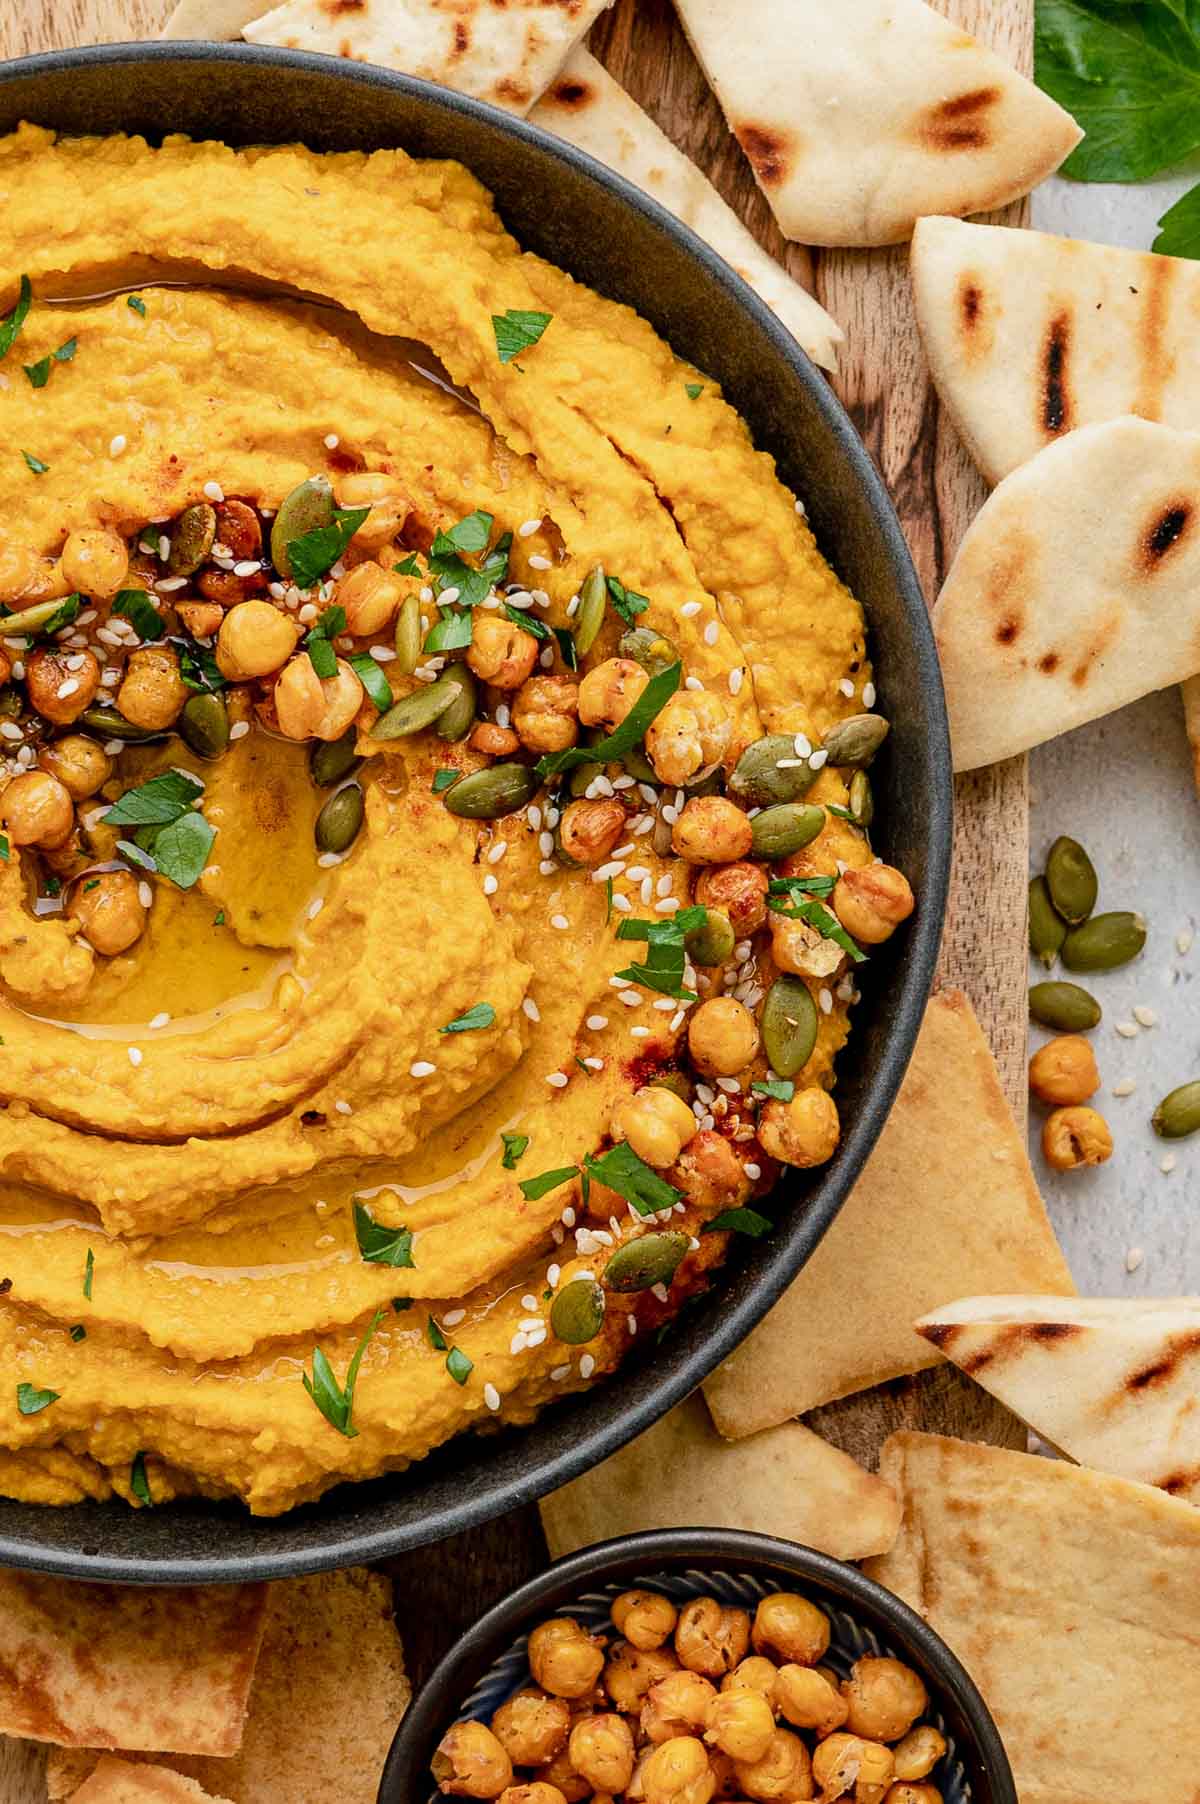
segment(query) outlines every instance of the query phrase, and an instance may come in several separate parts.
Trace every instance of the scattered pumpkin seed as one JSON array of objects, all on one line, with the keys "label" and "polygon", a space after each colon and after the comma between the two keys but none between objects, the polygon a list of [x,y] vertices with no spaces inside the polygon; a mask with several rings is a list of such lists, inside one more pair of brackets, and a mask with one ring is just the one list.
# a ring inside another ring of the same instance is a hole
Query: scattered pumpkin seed
[{"label": "scattered pumpkin seed", "polygon": [[799,804],[777,804],[761,811],[751,822],[752,831],[751,856],[771,861],[782,859],[810,844],[823,830],[827,818],[824,809],[815,805]]},{"label": "scattered pumpkin seed", "polygon": [[1063,963],[1068,970],[1088,972],[1113,970],[1122,966],[1138,956],[1144,947],[1147,935],[1147,923],[1140,914],[1128,911],[1117,911],[1094,916],[1082,925],[1069,931],[1064,941],[1061,954]]},{"label": "scattered pumpkin seed", "polygon": [[423,635],[419,596],[414,593],[405,597],[397,616],[394,634],[394,646],[397,656],[396,661],[398,672],[407,675],[413,674],[421,659]]},{"label": "scattered pumpkin seed", "polygon": [[41,602],[0,618],[0,637],[17,637],[37,632],[63,608],[65,596]]},{"label": "scattered pumpkin seed", "polygon": [[346,852],[356,839],[364,820],[364,794],[357,782],[349,782],[330,796],[322,807],[315,822],[314,836],[318,852],[340,854]]},{"label": "scattered pumpkin seed", "polygon": [[800,977],[792,974],[781,974],[772,985],[764,1002],[760,1024],[763,1047],[772,1068],[780,1078],[790,1078],[798,1074],[807,1063],[815,1047],[819,1022],[817,1006],[808,987]]},{"label": "scattered pumpkin seed", "polygon": [[182,739],[197,756],[210,760],[219,758],[229,745],[230,725],[223,699],[216,693],[198,693],[190,696],[179,717],[177,729]]},{"label": "scattered pumpkin seed", "polygon": [[873,789],[870,779],[865,770],[860,769],[855,771],[851,779],[848,798],[849,810],[854,824],[865,831],[871,826],[874,818],[874,802]]},{"label": "scattered pumpkin seed", "polygon": [[1028,914],[1029,918],[1029,940],[1031,951],[1048,970],[1052,968],[1060,952],[1068,930],[1066,923],[1053,905],[1045,877],[1037,875],[1029,884]]},{"label": "scattered pumpkin seed", "polygon": [[756,740],[744,751],[728,781],[728,790],[740,800],[756,806],[797,801],[807,793],[817,777],[808,760],[797,757],[793,735],[775,733]]},{"label": "scattered pumpkin seed", "polygon": [[890,732],[890,723],[880,714],[862,713],[847,718],[835,724],[826,734],[822,742],[822,749],[826,751],[828,763],[835,766],[864,768],[870,765]]},{"label": "scattered pumpkin seed", "polygon": [[1047,859],[1045,877],[1049,897],[1056,911],[1069,926],[1079,926],[1091,916],[1097,899],[1098,879],[1088,854],[1078,842],[1066,836],[1061,836],[1055,840]]},{"label": "scattered pumpkin seed", "polygon": [[331,741],[313,740],[309,753],[310,775],[315,785],[324,788],[333,786],[357,768],[363,762],[355,753],[357,730],[353,725],[339,738]]},{"label": "scattered pumpkin seed", "polygon": [[292,574],[288,552],[292,541],[312,531],[332,525],[336,513],[332,487],[326,477],[314,476],[303,481],[284,498],[272,523],[270,545],[272,559],[280,575],[288,580]]},{"label": "scattered pumpkin seed", "polygon": [[704,922],[685,933],[685,946],[687,953],[695,964],[704,967],[712,967],[725,963],[732,955],[737,939],[728,914],[723,911],[709,908],[706,912]]},{"label": "scattered pumpkin seed", "polygon": [[575,629],[576,650],[581,659],[591,650],[603,625],[607,606],[607,583],[603,565],[597,565],[589,573],[580,588],[580,602]]},{"label": "scattered pumpkin seed", "polygon": [[649,626],[639,626],[628,630],[622,635],[618,645],[618,655],[635,661],[643,667],[650,676],[655,676],[679,661],[680,654],[670,639]]},{"label": "scattered pumpkin seed", "polygon": [[605,1294],[601,1285],[593,1279],[580,1278],[570,1281],[556,1296],[550,1310],[550,1327],[557,1339],[569,1345],[582,1345],[594,1339],[602,1327],[605,1313]]},{"label": "scattered pumpkin seed", "polygon": [[377,721],[370,734],[373,739],[388,740],[408,736],[431,727],[460,697],[465,687],[460,666],[456,665],[444,671],[432,684],[424,685],[398,700],[392,708]]},{"label": "scattered pumpkin seed", "polygon": [[1101,1006],[1091,994],[1080,986],[1064,981],[1047,981],[1033,986],[1029,993],[1029,1011],[1032,1018],[1045,1027],[1064,1033],[1083,1033],[1097,1026],[1102,1017]]},{"label": "scattered pumpkin seed", "polygon": [[84,710],[79,718],[81,725],[106,738],[120,739],[130,743],[144,743],[166,737],[166,730],[137,727],[118,712],[115,708],[97,705]]},{"label": "scattered pumpkin seed", "polygon": [[690,1105],[692,1101],[692,1086],[687,1076],[681,1071],[664,1072],[652,1080],[652,1087],[662,1087],[669,1090]]},{"label": "scattered pumpkin seed", "polygon": [[570,774],[568,785],[570,795],[577,800],[584,797],[586,791],[593,781],[604,772],[604,765],[597,763],[577,766]]},{"label": "scattered pumpkin seed", "polygon": [[541,781],[535,770],[525,765],[508,763],[495,765],[475,772],[463,778],[444,793],[443,800],[448,810],[456,816],[473,819],[497,819],[514,812],[527,804],[538,791]]},{"label": "scattered pumpkin seed", "polygon": [[1153,1130],[1161,1137],[1169,1139],[1184,1138],[1200,1131],[1200,1079],[1181,1085],[1166,1096],[1158,1106],[1152,1118]]},{"label": "scattered pumpkin seed", "polygon": [[184,509],[176,522],[170,537],[170,549],[167,561],[167,572],[172,575],[192,575],[210,555],[216,536],[217,516],[213,507],[206,502],[195,504]]},{"label": "scattered pumpkin seed", "polygon": [[690,1236],[679,1231],[646,1234],[624,1244],[612,1255],[602,1274],[603,1282],[609,1290],[624,1293],[639,1292],[660,1284],[670,1284],[690,1245]]},{"label": "scattered pumpkin seed", "polygon": [[467,737],[475,721],[478,693],[476,679],[466,665],[461,663],[454,666],[454,678],[461,686],[461,694],[437,717],[436,730],[438,737],[446,741],[459,741]]}]

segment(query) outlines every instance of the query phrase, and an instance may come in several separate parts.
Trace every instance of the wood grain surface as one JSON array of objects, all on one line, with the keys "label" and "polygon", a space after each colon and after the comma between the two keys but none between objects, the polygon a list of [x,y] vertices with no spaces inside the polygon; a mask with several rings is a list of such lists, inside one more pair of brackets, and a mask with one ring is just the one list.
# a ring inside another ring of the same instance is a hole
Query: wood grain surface
[{"label": "wood grain surface", "polygon": [[[933,396],[916,334],[904,251],[810,253],[784,243],[665,0],[619,0],[593,32],[592,47],[663,128],[707,173],[768,249],[820,297],[848,333],[837,389],[882,470],[895,500],[927,595],[931,600],[984,490]],[[990,1036],[1014,1109],[1025,1110],[1025,956],[1023,930],[1028,828],[1026,768],[1024,759],[958,781],[955,873],[940,976],[967,989]],[[547,1558],[535,1512],[528,1509],[394,1566],[400,1625],[414,1677],[418,1682],[466,1624]],[[1023,1430],[948,1367],[815,1412],[810,1422],[871,1464],[883,1437],[897,1425],[920,1426],[1023,1445]],[[17,0],[0,11],[0,56],[16,56],[59,46],[151,37],[161,28],[172,0]],[[1033,0],[932,0],[936,6],[1025,70],[1032,64]],[[39,1804],[44,1794],[28,1750],[0,1741],[0,1804]]]}]

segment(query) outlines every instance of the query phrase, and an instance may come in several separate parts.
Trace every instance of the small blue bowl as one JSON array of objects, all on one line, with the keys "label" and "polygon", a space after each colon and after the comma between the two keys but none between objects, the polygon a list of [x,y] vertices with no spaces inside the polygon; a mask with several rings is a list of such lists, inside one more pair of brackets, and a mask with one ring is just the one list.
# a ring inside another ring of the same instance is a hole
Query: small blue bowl
[{"label": "small blue bowl", "polygon": [[922,1720],[933,1723],[947,1739],[947,1753],[930,1777],[948,1804],[1019,1804],[1011,1770],[995,1725],[975,1685],[945,1643],[898,1598],[851,1566],[804,1546],[744,1531],[694,1529],[658,1531],[611,1540],[561,1560],[500,1602],[471,1629],[439,1665],[407,1713],[395,1737],[378,1794],[378,1804],[451,1804],[432,1782],[431,1759],[441,1737],[453,1722],[467,1718],[488,1721],[501,1704],[530,1681],[526,1644],[532,1627],[554,1614],[570,1614],[594,1632],[608,1628],[612,1599],[632,1585],[658,1590],[680,1604],[703,1594],[753,1611],[761,1598],[775,1589],[799,1590],[828,1613],[833,1637],[825,1662],[844,1676],[861,1655],[891,1655],[914,1667],[926,1684],[931,1703]]}]

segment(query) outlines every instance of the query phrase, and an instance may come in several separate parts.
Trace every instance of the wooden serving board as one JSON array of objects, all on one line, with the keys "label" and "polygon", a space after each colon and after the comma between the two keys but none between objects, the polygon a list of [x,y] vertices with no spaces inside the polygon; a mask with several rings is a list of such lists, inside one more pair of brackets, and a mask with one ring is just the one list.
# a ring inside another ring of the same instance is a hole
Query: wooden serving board
[{"label": "wooden serving board", "polygon": [[[816,293],[848,333],[836,387],[889,484],[928,598],[935,596],[951,556],[985,492],[930,388],[913,315],[905,251],[811,253],[784,243],[683,37],[668,0],[620,0],[593,31],[592,46],[622,83],[706,172],[767,248]],[[958,781],[955,871],[940,976],[967,989],[990,1038],[1013,1106],[1022,1119],[1025,1107],[1026,983],[1024,912],[1028,862],[1028,799],[1025,760],[1020,759]],[[494,1600],[546,1562],[536,1511],[526,1510],[421,1554],[418,1560],[394,1562],[400,1624],[414,1678],[419,1682],[460,1631]],[[886,1433],[903,1424],[1024,1445],[1023,1429],[949,1367],[833,1405],[810,1418],[825,1434],[871,1464]],[[0,58],[69,45],[155,36],[173,0],[26,0],[0,12]],[[1033,0],[932,0],[938,8],[1025,70],[1032,65]],[[37,1804],[43,1796],[26,1752],[0,1741],[0,1804]],[[1013,208],[1003,219],[1020,224],[1024,212]]]}]

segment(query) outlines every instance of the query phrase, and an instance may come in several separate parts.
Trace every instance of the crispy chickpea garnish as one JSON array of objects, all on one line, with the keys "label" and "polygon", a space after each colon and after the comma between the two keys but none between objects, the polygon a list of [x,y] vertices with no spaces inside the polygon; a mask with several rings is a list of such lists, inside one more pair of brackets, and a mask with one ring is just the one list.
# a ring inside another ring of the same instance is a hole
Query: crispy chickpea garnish
[{"label": "crispy chickpea garnish", "polygon": [[727,1139],[712,1129],[700,1129],[689,1142],[668,1175],[669,1181],[683,1191],[693,1206],[706,1217],[738,1205],[750,1195],[751,1182],[736,1151]]},{"label": "crispy chickpea garnish", "polygon": [[148,911],[141,898],[140,881],[129,870],[115,870],[84,875],[73,884],[67,908],[68,916],[77,921],[84,936],[96,952],[104,956],[115,956],[129,949],[140,937],[145,927]]},{"label": "crispy chickpea garnish", "polygon": [[572,1729],[569,1744],[569,1757],[576,1771],[597,1790],[620,1793],[630,1784],[634,1765],[634,1742],[632,1730],[624,1717],[611,1711],[588,1716]]},{"label": "crispy chickpea garnish", "polygon": [[190,693],[180,673],[178,656],[171,646],[147,646],[132,652],[126,664],[124,677],[117,693],[117,709],[132,723],[147,730],[164,730],[172,725],[182,711]]},{"label": "crispy chickpea garnish", "polygon": [[578,697],[579,718],[586,726],[603,726],[611,732],[623,721],[646,688],[649,678],[643,667],[632,659],[610,658],[586,674],[579,686]]},{"label": "crispy chickpea garnish", "polygon": [[570,1713],[567,1701],[535,1689],[527,1689],[516,1694],[497,1710],[491,1721],[491,1728],[515,1766],[543,1766],[566,1746],[570,1728]]},{"label": "crispy chickpea garnish", "polygon": [[857,941],[867,946],[886,941],[899,925],[912,914],[915,904],[913,892],[902,872],[884,863],[846,870],[837,883],[831,898],[833,908],[846,932]]},{"label": "crispy chickpea garnish", "polygon": [[125,584],[129,570],[129,554],[124,540],[116,533],[103,529],[80,529],[69,534],[61,554],[61,565],[63,577],[69,588],[100,599],[111,599]]},{"label": "crispy chickpea garnish", "polygon": [[0,818],[13,845],[53,849],[63,845],[71,835],[75,822],[74,809],[70,792],[58,778],[43,770],[35,770],[16,775],[0,795]]},{"label": "crispy chickpea garnish", "polygon": [[708,1711],[705,1739],[735,1760],[753,1763],[763,1758],[771,1743],[776,1728],[774,1712],[761,1692],[746,1688],[717,1694]]},{"label": "crispy chickpea garnish", "polygon": [[803,1168],[810,1168],[826,1163],[837,1149],[840,1137],[840,1125],[837,1107],[832,1096],[826,1091],[817,1087],[808,1087],[795,1093],[791,1101],[770,1100],[758,1117],[758,1137],[764,1151],[781,1163]]},{"label": "crispy chickpea garnish", "polygon": [[[668,1599],[656,1593],[642,1590],[630,1590],[621,1594],[613,1603],[611,1613],[614,1626],[636,1649],[647,1650],[659,1647],[672,1635],[677,1621],[677,1611]],[[669,1096],[674,1103],[681,1100],[662,1087],[648,1086],[644,1094]],[[613,1126],[613,1139],[622,1137]],[[664,1164],[672,1163],[677,1153],[669,1160],[664,1160]]]},{"label": "crispy chickpea garnish", "polygon": [[716,1782],[703,1744],[698,1738],[685,1736],[668,1740],[656,1747],[642,1769],[641,1779],[645,1804],[708,1804],[715,1792]]},{"label": "crispy chickpea garnish", "polygon": [[1099,1165],[1107,1161],[1113,1153],[1113,1137],[1107,1122],[1097,1111],[1088,1107],[1077,1106],[1057,1109],[1047,1118],[1042,1131],[1042,1147],[1045,1158],[1053,1169],[1064,1171]]},{"label": "crispy chickpea garnish", "polygon": [[603,1668],[603,1684],[616,1707],[626,1713],[640,1710],[642,1700],[656,1682],[679,1668],[679,1663],[672,1648],[665,1647],[649,1650],[639,1650],[626,1641],[618,1641],[613,1647]]},{"label": "crispy chickpea garnish", "polygon": [[479,721],[469,734],[467,742],[470,748],[486,756],[507,757],[517,750],[520,742],[516,733],[491,721]]},{"label": "crispy chickpea garnish", "polygon": [[558,1697],[577,1698],[589,1692],[596,1683],[605,1664],[604,1651],[600,1643],[571,1618],[553,1618],[539,1625],[530,1633],[528,1650],[530,1669],[536,1682],[546,1691]]},{"label": "crispy chickpea garnish", "polygon": [[830,1640],[830,1625],[828,1617],[806,1598],[794,1593],[778,1592],[763,1598],[757,1608],[752,1628],[751,1639],[756,1652],[801,1665],[816,1665],[828,1649]]},{"label": "crispy chickpea garnish", "polygon": [[735,1607],[721,1605],[713,1598],[701,1598],[690,1601],[681,1611],[675,1633],[675,1649],[684,1666],[712,1678],[722,1678],[739,1664],[749,1649],[750,1623],[747,1612]]},{"label": "crispy chickpea garnish", "polygon": [[1051,1040],[1037,1050],[1030,1063],[1029,1078],[1031,1092],[1041,1101],[1056,1107],[1083,1104],[1100,1088],[1100,1077],[1092,1047],[1082,1035],[1062,1035]]},{"label": "crispy chickpea garnish", "polygon": [[946,1739],[933,1725],[922,1725],[910,1730],[894,1748],[895,1773],[898,1780],[924,1780],[947,1751]]},{"label": "crispy chickpea garnish", "polygon": [[693,1009],[688,1026],[688,1048],[693,1063],[704,1076],[732,1076],[744,1070],[758,1054],[760,1038],[757,1022],[744,1004],[730,997],[715,997]]},{"label": "crispy chickpea garnish", "polygon": [[701,869],[697,878],[695,893],[695,902],[721,911],[728,915],[738,938],[747,938],[759,929],[767,919],[768,872],[763,866],[741,861]]},{"label": "crispy chickpea garnish", "polygon": [[538,657],[538,641],[503,615],[476,609],[472,616],[472,638],[466,661],[473,673],[482,681],[502,690],[518,690],[530,676]]},{"label": "crispy chickpea garnish", "polygon": [[87,799],[98,791],[112,774],[113,760],[97,741],[83,734],[68,734],[44,746],[39,754],[39,765],[58,779],[76,801]]},{"label": "crispy chickpea garnish", "polygon": [[686,1669],[680,1669],[656,1683],[647,1694],[640,1713],[641,1736],[656,1744],[681,1736],[701,1732],[707,1723],[709,1711],[717,1693],[711,1681],[700,1674]]},{"label": "crispy chickpea garnish", "polygon": [[441,1790],[449,1795],[481,1799],[495,1799],[511,1784],[513,1776],[511,1761],[495,1735],[483,1724],[473,1721],[456,1723],[446,1734],[433,1757],[432,1770]]},{"label": "crispy chickpea garnish", "polygon": [[721,763],[729,748],[733,726],[733,714],[721,697],[707,691],[683,689],[671,697],[647,730],[645,740],[647,754],[659,779],[665,784],[679,786],[687,783],[705,769]]},{"label": "crispy chickpea garnish", "polygon": [[928,1706],[928,1697],[924,1684],[914,1670],[894,1658],[867,1656],[856,1661],[843,1688],[848,1710],[846,1726],[849,1732],[871,1740],[891,1742],[901,1738]]},{"label": "crispy chickpea garnish", "polygon": [[750,849],[752,838],[752,826],[748,816],[733,802],[721,796],[694,797],[687,802],[672,828],[671,845],[676,854],[687,862],[701,865],[726,864],[743,859]]},{"label": "crispy chickpea garnish", "polygon": [[563,809],[558,828],[559,842],[563,855],[577,865],[590,866],[602,864],[624,835],[628,819],[623,803],[615,799],[582,799],[571,802]]},{"label": "crispy chickpea garnish", "polygon": [[849,1707],[841,1693],[822,1672],[815,1668],[789,1663],[778,1668],[775,1695],[781,1714],[795,1727],[814,1731],[822,1739],[845,1723]]},{"label": "crispy chickpea garnish", "polygon": [[[648,1164],[660,1169],[671,1167],[697,1132],[697,1121],[689,1105],[663,1085],[648,1085],[633,1094],[619,1097],[612,1111],[609,1127],[614,1141],[626,1140],[637,1155]],[[634,1641],[634,1645],[659,1646],[674,1626],[673,1611],[671,1624],[657,1640]],[[660,1610],[655,1620],[661,1620],[663,1614]]]},{"label": "crispy chickpea garnish", "polygon": [[763,1755],[754,1761],[735,1760],[735,1772],[742,1792],[749,1800],[786,1801],[810,1799],[814,1796],[812,1781],[812,1763],[807,1747],[799,1736],[786,1729],[774,1728]]},{"label": "crispy chickpea garnish", "polygon": [[301,629],[293,619],[271,603],[263,600],[245,600],[232,607],[223,620],[217,640],[216,659],[222,673],[229,681],[241,681],[268,675],[281,668],[293,651]]},{"label": "crispy chickpea garnish", "polygon": [[31,706],[45,719],[57,725],[70,725],[94,702],[100,683],[100,666],[93,651],[40,645],[27,654],[25,661],[26,690]]},{"label": "crispy chickpea garnish", "polygon": [[579,687],[575,678],[564,675],[531,676],[518,690],[512,705],[512,723],[520,742],[529,750],[542,754],[564,750],[574,745],[578,738]]}]

